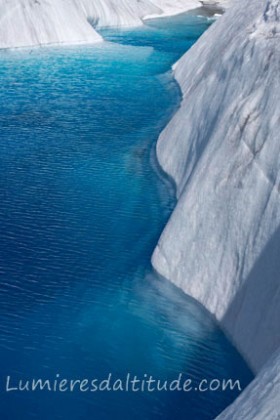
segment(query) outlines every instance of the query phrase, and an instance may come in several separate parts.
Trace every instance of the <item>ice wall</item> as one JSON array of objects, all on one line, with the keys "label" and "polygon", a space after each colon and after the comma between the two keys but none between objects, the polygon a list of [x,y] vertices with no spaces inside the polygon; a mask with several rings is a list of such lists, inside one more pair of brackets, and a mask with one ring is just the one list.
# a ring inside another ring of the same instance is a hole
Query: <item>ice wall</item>
[{"label": "ice wall", "polygon": [[156,16],[180,13],[200,5],[199,0],[0,0],[0,49],[6,48],[65,43],[69,44],[84,43],[92,43],[102,40],[94,28],[109,26],[134,26],[142,24],[144,18],[151,15]]},{"label": "ice wall", "polygon": [[82,4],[84,12],[89,18],[93,25],[98,27],[119,26],[133,27],[142,24],[145,17],[149,15],[157,16],[165,14],[169,14],[170,15],[180,13],[199,6],[200,4],[198,0],[119,0],[74,0],[77,5]]},{"label": "ice wall", "polygon": [[280,416],[280,406],[279,402],[280,388],[280,351],[278,351],[269,361],[264,367],[256,378],[235,401],[235,402],[226,409],[217,419],[218,420],[279,420]]},{"label": "ice wall", "polygon": [[258,371],[280,344],[280,228],[280,112],[280,26],[280,0],[242,0],[235,3],[201,38],[196,44],[175,66],[175,75],[182,89],[183,97],[181,107],[160,137],[157,147],[159,161],[165,171],[173,177],[177,185],[178,204],[160,239],[152,260],[156,270],[199,301],[215,315],[254,369]]},{"label": "ice wall", "polygon": [[101,40],[101,38],[88,22],[81,10],[70,0],[0,0],[0,48],[24,47],[27,46],[63,43],[71,44],[82,43],[93,43]]}]

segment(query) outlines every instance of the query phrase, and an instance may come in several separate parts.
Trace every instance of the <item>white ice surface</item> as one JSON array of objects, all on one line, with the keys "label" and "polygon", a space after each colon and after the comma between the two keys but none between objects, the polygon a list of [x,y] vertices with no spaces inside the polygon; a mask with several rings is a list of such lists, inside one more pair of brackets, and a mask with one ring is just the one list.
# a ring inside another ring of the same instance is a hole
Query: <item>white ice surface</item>
[{"label": "white ice surface", "polygon": [[80,8],[77,7],[72,0],[0,0],[0,48],[8,48],[61,43],[73,44],[80,43],[93,43],[101,40],[101,38],[88,22]]},{"label": "white ice surface", "polygon": [[151,15],[156,16],[163,15],[170,15],[180,13],[199,6],[199,0],[139,0],[141,1],[133,0],[73,0],[78,4],[83,4],[85,14],[88,16],[95,26],[99,27],[118,26],[132,27],[142,24],[145,17]]},{"label": "white ice surface", "polygon": [[219,420],[280,420],[280,406],[279,402],[280,390],[280,350],[278,350],[267,363],[255,379],[231,405],[216,419]]},{"label": "white ice surface", "polygon": [[177,14],[200,6],[200,2],[196,0],[0,0],[0,48],[5,48],[66,43],[70,44],[81,43],[92,43],[102,40],[94,28],[113,26],[123,26],[130,27],[141,25],[145,17]]},{"label": "white ice surface", "polygon": [[152,262],[156,270],[199,301],[216,316],[255,371],[258,371],[280,345],[280,194],[280,31],[279,27],[280,11],[280,0],[237,0],[231,8],[205,33],[195,45],[175,66],[175,75],[182,89],[183,97],[181,107],[160,137],[157,146],[157,152],[160,164],[174,179],[177,185],[178,204],[162,235],[154,254]]}]

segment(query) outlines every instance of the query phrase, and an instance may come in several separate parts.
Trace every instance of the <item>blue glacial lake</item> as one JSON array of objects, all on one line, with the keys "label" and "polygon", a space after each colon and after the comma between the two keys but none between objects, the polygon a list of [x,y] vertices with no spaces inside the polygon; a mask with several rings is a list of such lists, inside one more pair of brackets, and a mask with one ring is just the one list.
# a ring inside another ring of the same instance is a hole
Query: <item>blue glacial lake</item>
[{"label": "blue glacial lake", "polygon": [[86,420],[143,420],[211,420],[238,395],[238,391],[192,392],[121,392],[81,392],[77,387],[71,392],[34,391],[5,392],[6,377],[11,376],[11,386],[16,387],[20,380],[92,379],[103,380],[111,373],[113,379],[125,379],[129,373],[143,379],[145,374],[161,380],[174,380],[181,373],[196,384],[202,379],[238,379],[243,387],[253,378],[250,370],[207,312],[170,283],[157,277],[150,264],[152,252],[175,204],[174,188],[157,166],[155,155],[155,141],[180,104],[180,91],[172,76],[171,66],[197,39],[210,24],[207,19],[188,14],[175,18],[160,20],[134,30],[102,31],[107,43],[93,46],[53,48],[0,52],[0,180],[0,227],[1,231],[0,258],[0,420]]}]

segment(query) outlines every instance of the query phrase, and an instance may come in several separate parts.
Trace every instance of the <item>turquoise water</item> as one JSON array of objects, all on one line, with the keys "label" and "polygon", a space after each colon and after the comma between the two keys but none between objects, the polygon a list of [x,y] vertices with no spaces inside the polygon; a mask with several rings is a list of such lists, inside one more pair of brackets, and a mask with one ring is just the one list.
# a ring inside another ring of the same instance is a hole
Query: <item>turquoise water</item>
[{"label": "turquoise water", "polygon": [[207,20],[185,15],[176,18],[155,22],[136,30],[102,32],[109,42],[92,47],[72,48],[50,48],[0,53],[0,111],[1,159],[0,224],[1,228],[0,265],[0,369],[1,381],[0,398],[1,420],[54,419],[133,419],[211,419],[235,398],[239,391],[217,392],[78,392],[5,392],[6,377],[11,375],[14,385],[21,379],[55,379],[57,374],[66,379],[106,379],[111,372],[114,378],[125,378],[128,373],[142,377],[146,374],[159,379],[176,379],[181,372],[197,384],[202,378],[239,379],[243,388],[252,378],[252,373],[206,311],[167,281],[157,278],[150,265],[151,254],[175,203],[173,187],[157,167],[154,148],[157,137],[179,105],[180,93],[170,71],[171,66],[195,41],[208,25]]}]

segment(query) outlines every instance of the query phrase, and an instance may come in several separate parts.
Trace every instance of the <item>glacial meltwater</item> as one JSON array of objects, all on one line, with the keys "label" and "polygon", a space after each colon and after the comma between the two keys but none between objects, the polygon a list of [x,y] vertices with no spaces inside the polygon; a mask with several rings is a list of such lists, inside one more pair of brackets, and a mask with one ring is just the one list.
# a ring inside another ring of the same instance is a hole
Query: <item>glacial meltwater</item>
[{"label": "glacial meltwater", "polygon": [[[0,52],[0,143],[1,179],[0,206],[1,252],[0,271],[0,420],[87,420],[141,420],[212,419],[239,394],[238,387],[208,391],[199,391],[198,386],[202,380],[239,380],[242,388],[252,379],[252,374],[240,356],[205,310],[171,284],[154,274],[149,260],[175,203],[173,186],[158,168],[155,153],[156,139],[180,104],[180,91],[172,75],[171,66],[196,40],[209,25],[206,18],[188,14],[180,17],[151,21],[145,26],[132,30],[109,30],[101,32],[108,42],[86,47],[53,47]],[[179,377],[192,380],[192,390],[182,391],[125,389],[128,374],[143,381],[151,376],[156,380],[171,382]],[[30,389],[32,379],[48,381],[43,388]],[[71,380],[78,381],[72,389],[65,387]],[[60,383],[61,389],[55,389],[55,380]],[[100,390],[95,387],[103,382]]]}]

